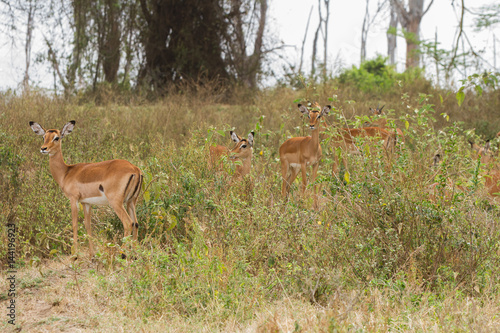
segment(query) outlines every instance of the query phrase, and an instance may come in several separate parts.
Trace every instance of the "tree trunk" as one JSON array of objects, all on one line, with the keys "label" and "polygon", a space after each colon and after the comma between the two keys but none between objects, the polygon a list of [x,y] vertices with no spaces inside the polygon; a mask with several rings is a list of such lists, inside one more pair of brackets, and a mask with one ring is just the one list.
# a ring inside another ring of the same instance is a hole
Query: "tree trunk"
[{"label": "tree trunk", "polygon": [[391,0],[391,5],[397,10],[400,22],[405,31],[405,38],[407,46],[406,59],[406,69],[417,67],[419,66],[420,58],[419,50],[420,38],[419,31],[422,18],[429,9],[433,2],[432,0],[425,11],[423,10],[424,0],[408,0],[408,11],[404,6],[401,0]]},{"label": "tree trunk", "polygon": [[361,39],[360,59],[360,63],[363,63],[366,59],[366,41],[368,33],[369,19],[370,21],[369,14],[369,0],[366,0],[365,16],[364,17],[362,26]]},{"label": "tree trunk", "polygon": [[389,59],[389,65],[396,65],[396,56],[397,38],[396,34],[397,30],[398,18],[397,11],[391,3],[390,10],[390,19],[389,28],[387,34],[387,42],[388,48],[387,52]]},{"label": "tree trunk", "polygon": [[121,45],[121,29],[119,20],[120,14],[120,4],[119,0],[106,0],[104,5],[106,14],[106,22],[104,22],[106,33],[104,37],[104,42],[101,49],[104,78],[108,83],[115,83],[117,79],[117,75],[120,63],[121,53],[120,47]]}]

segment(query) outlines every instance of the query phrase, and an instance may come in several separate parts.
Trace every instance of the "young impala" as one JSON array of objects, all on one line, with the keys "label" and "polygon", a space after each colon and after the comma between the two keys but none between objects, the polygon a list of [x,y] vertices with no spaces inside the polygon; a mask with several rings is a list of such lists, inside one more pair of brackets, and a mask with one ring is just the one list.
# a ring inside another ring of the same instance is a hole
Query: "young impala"
[{"label": "young impala", "polygon": [[[337,135],[333,136],[331,140],[333,148],[340,147],[343,152],[347,152],[359,154],[360,152],[356,145],[355,140],[356,137],[360,137],[367,138],[365,137],[379,138],[384,141],[383,146],[388,156],[393,150],[396,143],[396,134],[379,127],[364,127],[362,128],[342,128]],[[339,163],[337,153],[334,154],[333,174],[334,178],[338,173],[338,165]],[[342,159],[347,170],[347,163],[345,158]]]},{"label": "young impala", "polygon": [[224,146],[218,145],[209,147],[210,157],[209,163],[211,168],[215,168],[219,162],[222,156],[227,155],[230,160],[235,161],[240,161],[241,163],[236,164],[236,168],[232,179],[240,179],[250,173],[253,154],[254,136],[254,132],[249,132],[247,139],[242,138],[232,131],[229,132],[232,140],[236,145],[230,150]]},{"label": "young impala", "polygon": [[[290,186],[296,178],[300,170],[302,174],[302,195],[304,194],[307,183],[306,168],[312,166],[311,182],[315,181],[316,176],[322,154],[319,137],[320,127],[320,120],[322,116],[327,115],[331,108],[329,105],[325,106],[322,111],[310,110],[303,105],[298,104],[299,111],[309,117],[309,126],[312,132],[311,136],[291,138],[287,140],[280,146],[279,151],[281,165],[282,179],[282,197],[287,197],[290,190]],[[314,185],[314,191],[315,195],[314,200],[315,207],[317,207],[317,185]]]},{"label": "young impala", "polygon": [[[142,182],[142,175],[140,169],[129,162],[124,160],[111,160],[94,163],[81,163],[68,165],[64,162],[61,147],[61,140],[73,131],[76,121],[69,121],[61,130],[55,129],[46,130],[36,122],[29,122],[30,126],[35,133],[43,137],[44,142],[40,150],[42,154],[49,155],[49,163],[51,174],[71,203],[74,250],[76,255],[78,246],[77,238],[78,222],[78,202],[83,205],[85,227],[89,237],[89,248],[90,256],[94,256],[91,225],[91,204],[100,205],[109,204],[114,210],[123,224],[125,237],[133,234],[133,238],[137,241],[138,225],[135,208]],[[125,203],[128,210],[123,209]]]},{"label": "young impala", "polygon": [[[391,128],[387,126],[387,119],[380,116],[384,115],[383,109],[385,105],[384,104],[381,108],[377,107],[378,108],[369,108],[370,112],[374,115],[375,119],[373,122],[364,124],[364,127],[379,127],[386,130],[390,130]],[[405,138],[403,133],[401,129],[397,128],[396,129],[396,134],[398,135],[399,141],[404,142]]]}]

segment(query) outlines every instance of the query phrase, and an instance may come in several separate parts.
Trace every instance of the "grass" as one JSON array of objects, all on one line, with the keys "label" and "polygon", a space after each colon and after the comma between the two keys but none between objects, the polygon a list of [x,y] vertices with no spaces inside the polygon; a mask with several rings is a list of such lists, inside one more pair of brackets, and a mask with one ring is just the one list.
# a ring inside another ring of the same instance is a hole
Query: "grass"
[{"label": "grass", "polygon": [[[308,134],[293,100],[305,98],[332,105],[338,110],[328,117],[328,123],[359,122],[378,101],[353,90],[326,85],[302,90],[278,89],[262,92],[247,99],[221,102],[217,96],[208,92],[173,94],[166,99],[152,103],[141,101],[125,105],[67,101],[37,95],[20,97],[4,95],[0,105],[0,163],[3,171],[0,177],[0,223],[17,223],[18,298],[18,326],[29,331],[80,330],[105,331],[163,331],[167,325],[169,331],[389,331],[494,331],[499,323],[499,208],[483,189],[484,173],[467,148],[467,130],[475,126],[464,109],[475,103],[489,116],[498,113],[496,92],[487,92],[481,98],[468,95],[461,109],[453,103],[450,93],[431,90],[422,95],[408,85],[383,97],[391,120],[405,132],[406,141],[389,160],[382,150],[359,141],[363,156],[348,156],[348,170],[342,170],[338,179],[331,176],[332,153],[326,136],[322,143],[324,155],[317,180],[321,187],[320,209],[314,211],[311,187],[301,199],[297,180],[293,187],[291,201],[285,202],[280,198],[281,181],[277,149],[287,137]],[[122,239],[122,224],[109,207],[96,208],[93,223],[97,255],[92,263],[86,256],[86,231],[80,222],[79,239],[83,244],[81,260],[71,261],[70,205],[49,173],[47,159],[39,154],[40,138],[32,133],[27,122],[33,119],[47,128],[60,127],[69,120],[76,120],[75,131],[62,141],[66,163],[99,161],[114,158],[125,158],[140,167],[146,177],[137,212],[140,224],[138,245]],[[226,173],[213,173],[207,169],[208,147],[214,143],[230,145],[228,131],[233,128],[239,133],[256,132],[252,175],[242,183],[230,183],[233,167],[228,163]],[[464,190],[443,196],[448,178],[459,184]],[[431,166],[431,158],[438,149],[445,158],[437,168]],[[7,230],[3,229],[0,253],[6,258]],[[431,201],[427,185],[437,182],[438,195]],[[7,289],[4,269],[0,284],[0,293]],[[121,260],[120,252],[127,252],[129,260]],[[451,117],[449,123],[441,114],[445,112]],[[12,328],[3,321],[2,328]],[[439,96],[447,96],[441,104]]]}]

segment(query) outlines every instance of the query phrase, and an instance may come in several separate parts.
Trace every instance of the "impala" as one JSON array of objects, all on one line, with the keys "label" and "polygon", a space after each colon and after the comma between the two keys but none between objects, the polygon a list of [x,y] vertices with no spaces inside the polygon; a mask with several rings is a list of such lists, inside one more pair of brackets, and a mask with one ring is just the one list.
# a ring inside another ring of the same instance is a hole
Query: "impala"
[{"label": "impala", "polygon": [[[364,127],[362,128],[342,128],[339,133],[331,138],[333,148],[341,147],[343,152],[349,152],[357,154],[361,154],[355,143],[355,138],[358,137],[367,138],[365,137],[379,138],[384,141],[383,146],[387,154],[393,151],[396,143],[396,134],[379,127]],[[336,153],[334,155],[333,174],[334,178],[338,173],[338,157]],[[345,158],[343,158],[344,165],[347,169],[347,163]]]},{"label": "impala", "polygon": [[[279,151],[283,183],[282,184],[282,197],[287,197],[292,183],[296,178],[300,170],[302,174],[302,195],[304,194],[307,183],[306,168],[312,166],[311,182],[315,181],[316,176],[322,154],[319,137],[320,127],[320,119],[331,110],[331,106],[327,105],[320,111],[314,110],[310,110],[303,105],[298,104],[299,111],[309,117],[309,126],[312,131],[311,136],[291,138],[287,140],[280,146]],[[315,197],[313,205],[317,206],[317,184],[314,188]]]},{"label": "impala", "polygon": [[[44,142],[40,150],[42,154],[49,155],[49,163],[51,174],[69,200],[71,205],[74,249],[76,255],[78,247],[77,237],[78,223],[78,202],[83,205],[85,227],[89,237],[89,248],[90,256],[94,256],[91,225],[91,204],[100,205],[109,204],[114,210],[123,224],[125,238],[133,233],[133,239],[137,240],[139,226],[137,220],[135,208],[142,182],[142,175],[140,169],[129,162],[124,160],[111,160],[94,163],[81,163],[68,165],[64,162],[61,147],[61,140],[73,131],[76,121],[69,121],[61,130],[55,129],[46,130],[36,122],[29,123],[35,134],[43,136]],[[125,203],[128,210],[123,209]]]},{"label": "impala", "polygon": [[[379,127],[387,130],[391,128],[387,126],[387,119],[379,116],[385,115],[384,114],[383,109],[385,105],[383,105],[380,109],[377,105],[377,108],[369,108],[370,112],[375,116],[376,120],[375,120],[371,123],[366,123],[365,122],[364,127]],[[397,128],[396,129],[396,133],[400,138],[401,142],[405,142],[405,138],[403,133],[401,129]]]},{"label": "impala", "polygon": [[222,156],[227,155],[230,160],[239,161],[242,163],[237,163],[233,179],[240,179],[250,173],[253,154],[254,136],[254,132],[249,132],[247,139],[242,138],[232,131],[230,131],[230,136],[232,140],[236,145],[230,150],[222,145],[213,146],[209,147],[210,157],[209,163],[212,169],[218,164]]}]

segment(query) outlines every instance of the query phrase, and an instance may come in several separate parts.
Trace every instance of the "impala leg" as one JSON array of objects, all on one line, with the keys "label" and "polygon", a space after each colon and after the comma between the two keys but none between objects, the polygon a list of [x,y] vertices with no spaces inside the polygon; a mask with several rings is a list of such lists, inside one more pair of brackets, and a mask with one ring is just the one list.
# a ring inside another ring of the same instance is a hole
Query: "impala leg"
[{"label": "impala leg", "polygon": [[78,251],[78,201],[75,199],[70,199],[72,218],[73,238],[74,254],[77,255]]},{"label": "impala leg", "polygon": [[92,238],[91,219],[91,205],[89,204],[83,204],[84,216],[84,222],[86,230],[88,235],[89,241],[89,250],[91,259],[94,255],[94,250]]},{"label": "impala leg", "polygon": [[282,197],[285,198],[287,194],[288,190],[287,180],[287,176],[289,169],[288,163],[285,161],[281,160],[281,164],[282,182]]},{"label": "impala leg", "polygon": [[137,240],[138,236],[138,228],[139,226],[137,220],[136,211],[135,207],[136,203],[135,200],[131,199],[127,204],[127,208],[128,214],[132,220],[132,226],[133,239],[136,240]]},{"label": "impala leg", "polygon": [[[319,166],[319,162],[315,164],[312,167],[311,182],[314,183],[317,175],[317,173]],[[317,208],[318,208],[318,186],[316,183],[314,186],[314,207]]]},{"label": "impala leg", "polygon": [[289,194],[291,187],[292,183],[293,183],[297,176],[299,171],[299,168],[293,167],[291,168],[290,169],[290,173],[287,180],[287,191]]},{"label": "impala leg", "polygon": [[122,222],[124,229],[124,237],[130,236],[132,232],[132,224],[135,223],[129,215],[125,209],[122,202],[120,201],[113,201],[115,202],[110,202],[111,207],[113,208],[119,218]]},{"label": "impala leg", "polygon": [[306,187],[307,185],[307,176],[306,167],[306,163],[302,163],[301,166],[302,181],[301,192],[302,196],[304,196]]}]

